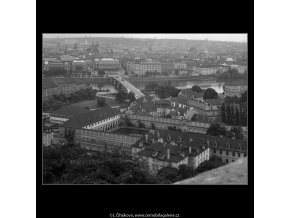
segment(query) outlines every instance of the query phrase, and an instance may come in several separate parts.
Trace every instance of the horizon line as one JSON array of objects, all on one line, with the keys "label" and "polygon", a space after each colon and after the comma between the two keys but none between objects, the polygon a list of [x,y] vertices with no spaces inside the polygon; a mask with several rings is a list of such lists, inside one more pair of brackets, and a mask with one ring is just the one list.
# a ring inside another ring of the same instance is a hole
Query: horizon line
[{"label": "horizon line", "polygon": [[166,37],[166,38],[153,37],[143,36],[145,37],[123,36],[99,36],[93,35],[95,36],[90,36],[90,34],[81,36],[61,36],[62,34],[54,36],[48,36],[51,34],[56,34],[54,33],[44,33],[42,34],[44,39],[57,39],[76,38],[116,38],[135,39],[139,39],[158,40],[179,40],[198,41],[209,41],[226,42],[230,42],[243,43],[247,43],[247,40],[238,41],[236,40],[225,40],[213,39],[209,39],[206,37],[202,38],[204,39],[199,39],[181,38],[170,38]]}]

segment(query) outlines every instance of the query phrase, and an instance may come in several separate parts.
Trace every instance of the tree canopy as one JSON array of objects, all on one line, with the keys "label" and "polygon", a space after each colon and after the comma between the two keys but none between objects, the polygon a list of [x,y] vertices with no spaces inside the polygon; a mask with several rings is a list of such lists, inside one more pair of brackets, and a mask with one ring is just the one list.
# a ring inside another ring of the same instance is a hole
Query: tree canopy
[{"label": "tree canopy", "polygon": [[208,88],[204,93],[203,98],[206,99],[217,99],[218,98],[218,94],[214,89],[210,88]]},{"label": "tree canopy", "polygon": [[192,85],[192,91],[194,92],[201,93],[202,91],[202,89],[198,86],[194,85],[193,87]]},{"label": "tree canopy", "polygon": [[158,95],[158,97],[162,99],[167,98],[171,96],[172,97],[177,97],[179,92],[180,92],[180,89],[174,88],[176,87],[171,86],[171,82],[169,82],[163,86],[161,86],[155,83],[152,83],[148,85],[145,87],[145,91],[150,92],[155,92],[156,95]]},{"label": "tree canopy", "polygon": [[131,102],[132,102],[136,100],[135,95],[133,92],[130,92],[128,93],[122,90],[121,90],[116,94],[116,98],[115,100],[120,103],[125,103],[127,99],[128,100]]},{"label": "tree canopy", "polygon": [[206,135],[207,133],[207,135],[216,136],[225,136],[227,135],[227,131],[226,128],[225,128],[221,126],[219,125],[221,124],[212,124],[207,131]]},{"label": "tree canopy", "polygon": [[169,184],[169,181],[160,177],[149,174],[148,165],[144,162],[132,159],[132,157],[128,155],[116,152],[112,153],[106,152],[89,151],[82,149],[78,146],[71,147],[66,145],[59,148],[53,148],[45,147],[43,151],[43,176],[45,184],[157,184],[162,183]]},{"label": "tree canopy", "polygon": [[214,156],[213,156],[208,160],[203,162],[196,168],[195,173],[198,174],[206,171],[211,170],[215,168],[217,168],[226,164],[223,161],[222,163],[222,159]]},{"label": "tree canopy", "polygon": [[105,75],[105,71],[103,70],[98,70],[98,75],[103,76]]},{"label": "tree canopy", "polygon": [[106,98],[97,98],[97,106],[100,107],[105,107],[107,105],[105,99]]}]

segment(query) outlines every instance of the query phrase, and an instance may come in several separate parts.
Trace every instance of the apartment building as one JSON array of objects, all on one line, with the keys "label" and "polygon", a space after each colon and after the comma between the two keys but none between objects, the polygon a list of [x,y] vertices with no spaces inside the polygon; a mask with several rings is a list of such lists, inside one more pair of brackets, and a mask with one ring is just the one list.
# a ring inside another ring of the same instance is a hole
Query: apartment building
[{"label": "apartment building", "polygon": [[161,72],[161,64],[158,62],[143,62],[141,63],[129,63],[128,65],[128,69],[127,69],[129,73],[135,72],[134,73],[139,76],[143,76],[147,73],[145,72],[153,72],[157,74],[160,74]]}]

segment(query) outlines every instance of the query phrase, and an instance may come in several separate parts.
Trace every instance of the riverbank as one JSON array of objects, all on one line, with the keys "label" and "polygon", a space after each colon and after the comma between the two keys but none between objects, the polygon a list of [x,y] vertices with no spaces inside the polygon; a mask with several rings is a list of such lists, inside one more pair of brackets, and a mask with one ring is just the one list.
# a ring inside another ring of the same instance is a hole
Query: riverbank
[{"label": "riverbank", "polygon": [[169,77],[130,77],[126,78],[127,81],[132,82],[160,82],[177,81],[198,81],[196,82],[203,81],[211,81],[216,82],[216,76],[191,76],[175,77],[171,77],[167,76]]}]

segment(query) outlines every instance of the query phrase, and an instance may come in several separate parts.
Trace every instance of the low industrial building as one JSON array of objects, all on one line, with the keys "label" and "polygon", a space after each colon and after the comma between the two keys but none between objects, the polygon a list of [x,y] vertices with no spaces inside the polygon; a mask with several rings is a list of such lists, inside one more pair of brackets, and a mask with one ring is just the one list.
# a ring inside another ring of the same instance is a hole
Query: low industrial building
[{"label": "low industrial building", "polygon": [[124,153],[130,155],[132,154],[132,149],[131,145],[135,143],[139,140],[140,140],[140,137],[126,135],[101,131],[89,129],[76,129],[75,132],[75,139],[76,143],[79,143],[81,147],[89,150],[113,152],[117,152]]},{"label": "low industrial building", "polygon": [[101,131],[107,131],[114,128],[119,125],[120,121],[120,118],[119,111],[110,107],[101,107],[103,108],[98,108],[95,110],[90,111],[86,113],[83,113],[78,116],[76,116],[63,124],[62,127],[66,128],[79,129],[79,128],[96,130]]},{"label": "low industrial building", "polygon": [[81,107],[69,105],[64,107],[63,107],[51,113],[50,114],[50,121],[51,123],[62,124],[70,119],[82,114],[89,112],[90,111],[86,109]]}]

